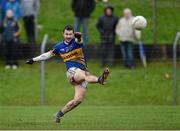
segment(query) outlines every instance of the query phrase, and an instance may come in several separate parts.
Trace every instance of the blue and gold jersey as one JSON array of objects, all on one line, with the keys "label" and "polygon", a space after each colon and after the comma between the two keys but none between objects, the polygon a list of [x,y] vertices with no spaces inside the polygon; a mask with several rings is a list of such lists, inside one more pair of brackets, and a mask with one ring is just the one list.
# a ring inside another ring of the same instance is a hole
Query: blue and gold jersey
[{"label": "blue and gold jersey", "polygon": [[61,57],[65,63],[66,65],[67,70],[72,67],[76,67],[82,69],[82,70],[86,70],[87,69],[87,65],[86,60],[84,53],[84,45],[82,44],[77,43],[75,40],[76,39],[72,39],[70,43],[68,43],[64,41],[63,41],[59,43],[54,46],[51,52],[56,55]]}]

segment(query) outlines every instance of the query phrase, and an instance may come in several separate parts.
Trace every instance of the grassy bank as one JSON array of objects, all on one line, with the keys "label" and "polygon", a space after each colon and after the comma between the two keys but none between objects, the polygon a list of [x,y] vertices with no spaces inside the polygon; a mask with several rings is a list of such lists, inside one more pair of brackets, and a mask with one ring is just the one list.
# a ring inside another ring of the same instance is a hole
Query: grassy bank
[{"label": "grassy bank", "polygon": [[[84,104],[87,105],[171,105],[173,97],[173,71],[171,62],[151,62],[153,63],[148,63],[148,67],[145,69],[139,65],[136,69],[132,70],[126,69],[118,64],[111,68],[111,74],[108,80],[108,85],[102,86],[97,84],[89,85],[88,88],[88,92]],[[40,103],[41,86],[40,69],[40,64],[36,62],[33,66],[25,65],[22,60],[19,70],[5,70],[2,62],[0,65],[0,94],[0,105],[39,105]],[[74,93],[73,87],[70,85],[66,79],[66,75],[65,68],[63,63],[52,60],[53,61],[46,62],[46,105],[62,105],[72,98]],[[104,69],[100,68],[100,63],[96,61],[92,61],[88,64],[90,72],[96,75],[100,75]],[[178,96],[180,93],[178,89]],[[179,96],[177,100],[180,100]],[[179,69],[177,73],[179,74]],[[179,82],[179,76],[178,79]]]},{"label": "grassy bank", "polygon": [[[52,1],[47,0],[43,0],[41,6],[40,15],[39,13],[38,21],[40,25],[42,25],[43,28],[39,30],[40,41],[45,33],[48,33],[50,37],[49,41],[55,43],[59,40],[60,32],[64,26],[64,25],[69,24],[73,24],[74,22],[74,18],[73,13],[70,6],[70,0],[50,0]],[[179,16],[180,8],[180,1],[178,0],[158,0],[157,3],[157,43],[172,43],[174,40],[175,35],[177,31],[179,31],[180,20]],[[123,9],[128,7],[132,9],[134,15],[142,15],[146,17],[148,22],[148,24],[147,29],[143,31],[143,36],[142,38],[144,42],[148,44],[153,42],[153,22],[152,1],[150,0],[120,0],[122,1],[116,0],[109,0],[111,5],[115,6],[115,13],[118,17],[122,17],[122,13]],[[104,6],[105,5],[101,2],[97,2],[96,7],[89,21],[89,26],[90,40],[89,42],[93,44],[99,43],[99,34],[95,27],[97,20],[98,17],[102,15]]]}]

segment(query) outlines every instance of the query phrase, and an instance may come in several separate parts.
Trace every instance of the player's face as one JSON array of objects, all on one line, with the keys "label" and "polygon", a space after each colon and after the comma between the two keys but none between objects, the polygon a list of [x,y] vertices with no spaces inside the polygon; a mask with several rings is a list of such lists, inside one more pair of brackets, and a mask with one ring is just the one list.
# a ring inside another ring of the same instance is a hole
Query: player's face
[{"label": "player's face", "polygon": [[70,42],[74,37],[74,33],[73,30],[65,30],[63,34],[64,39],[66,42]]}]

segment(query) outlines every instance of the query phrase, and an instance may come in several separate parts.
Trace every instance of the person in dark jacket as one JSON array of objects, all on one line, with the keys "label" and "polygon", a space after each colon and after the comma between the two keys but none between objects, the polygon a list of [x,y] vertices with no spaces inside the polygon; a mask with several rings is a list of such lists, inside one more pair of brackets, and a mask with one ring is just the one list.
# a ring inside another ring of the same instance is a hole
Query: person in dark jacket
[{"label": "person in dark jacket", "polygon": [[23,17],[24,25],[26,32],[27,39],[29,44],[36,44],[37,41],[35,40],[37,39],[36,36],[36,25],[37,27],[36,19],[39,11],[40,5],[40,1],[38,0],[21,0],[21,6],[23,13]]},{"label": "person in dark jacket", "polygon": [[114,53],[115,37],[115,30],[118,20],[118,18],[113,14],[114,8],[111,6],[109,5],[105,7],[104,11],[104,15],[99,18],[97,23],[96,26],[98,30],[100,33],[101,40],[102,54],[102,64],[103,68],[105,66],[111,66],[113,65],[114,57]]},{"label": "person in dark jacket", "polygon": [[87,44],[88,42],[89,37],[88,34],[88,19],[93,11],[95,7],[95,0],[72,0],[72,4],[71,2],[72,9],[74,13],[75,18],[75,22],[74,25],[75,31],[79,32],[80,30],[81,25],[83,29],[83,34],[84,44]]},{"label": "person in dark jacket", "polygon": [[20,31],[18,23],[13,16],[13,11],[9,9],[10,10],[7,10],[6,16],[3,22],[3,43],[5,44],[6,50],[5,54],[6,60],[6,64],[5,68],[7,69],[11,68],[13,69],[17,69],[18,66],[16,50],[17,50],[17,44],[19,43],[19,39]]}]

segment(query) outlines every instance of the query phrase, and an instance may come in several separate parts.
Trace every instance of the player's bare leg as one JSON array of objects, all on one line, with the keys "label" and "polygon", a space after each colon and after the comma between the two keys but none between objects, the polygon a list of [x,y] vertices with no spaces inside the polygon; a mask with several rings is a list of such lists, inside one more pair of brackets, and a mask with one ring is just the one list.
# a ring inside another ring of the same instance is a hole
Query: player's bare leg
[{"label": "player's bare leg", "polygon": [[84,98],[86,93],[86,89],[80,85],[81,82],[86,81],[89,83],[99,83],[103,85],[104,85],[109,74],[110,73],[108,68],[106,68],[103,72],[103,74],[99,77],[95,77],[97,76],[92,75],[88,72],[78,69],[70,81],[71,81],[72,84],[74,84],[75,91],[75,95],[73,100],[69,101],[63,108],[63,109],[58,112],[55,117],[56,117],[56,122],[59,123],[61,119],[64,114],[70,111],[76,107],[82,102]]},{"label": "player's bare leg", "polygon": [[74,80],[77,82],[79,82],[79,83],[83,81],[87,81],[89,83],[99,83],[104,85],[107,78],[110,72],[108,68],[105,68],[102,75],[99,77],[89,74],[91,73],[78,69],[80,70],[77,70],[74,76]]},{"label": "player's bare leg", "polygon": [[63,113],[67,113],[68,112],[79,105],[83,100],[85,96],[86,92],[86,89],[79,85],[75,85],[77,86],[74,86],[75,90],[75,94],[74,99],[67,103],[62,110]]},{"label": "player's bare leg", "polygon": [[66,113],[70,111],[76,107],[80,104],[82,103],[80,102],[82,102],[84,98],[86,93],[86,89],[84,88],[80,85],[76,85],[74,86],[75,90],[75,94],[74,99],[70,101],[64,106],[62,110],[57,113],[55,117],[56,117],[56,122],[59,123],[60,123],[61,117]]},{"label": "player's bare leg", "polygon": [[76,83],[81,83],[83,81],[87,81],[89,83],[97,83],[98,81],[98,77],[91,75],[89,72],[85,71],[79,69],[79,71],[78,69],[74,75],[74,81],[78,82]]}]

